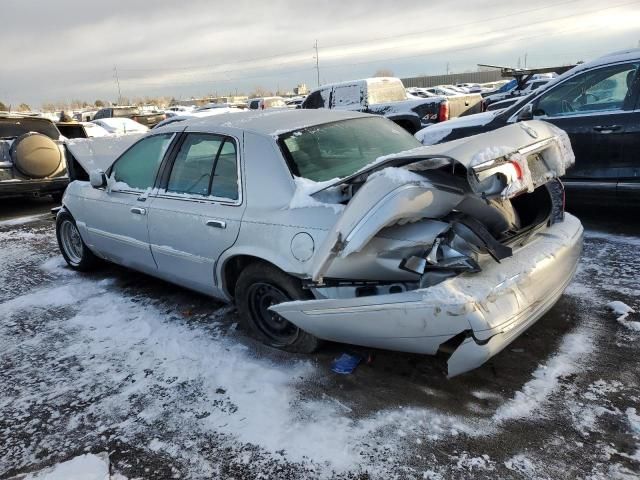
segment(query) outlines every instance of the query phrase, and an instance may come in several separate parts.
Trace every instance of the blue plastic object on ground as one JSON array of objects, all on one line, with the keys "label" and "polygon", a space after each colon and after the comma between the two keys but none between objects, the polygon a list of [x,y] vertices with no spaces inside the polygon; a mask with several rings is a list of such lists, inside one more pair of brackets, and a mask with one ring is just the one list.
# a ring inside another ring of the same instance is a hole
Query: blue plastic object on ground
[{"label": "blue plastic object on ground", "polygon": [[353,354],[343,353],[340,357],[335,360],[334,361],[331,368],[332,371],[339,374],[349,374],[353,372],[353,371],[361,361],[362,357],[358,355]]}]

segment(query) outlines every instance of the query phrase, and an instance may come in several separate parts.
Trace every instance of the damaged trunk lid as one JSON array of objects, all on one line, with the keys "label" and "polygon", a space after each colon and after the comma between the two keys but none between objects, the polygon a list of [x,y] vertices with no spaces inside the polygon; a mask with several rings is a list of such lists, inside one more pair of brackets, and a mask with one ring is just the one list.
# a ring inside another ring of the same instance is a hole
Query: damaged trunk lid
[{"label": "damaged trunk lid", "polygon": [[524,193],[531,192],[553,179],[563,175],[574,159],[568,138],[563,131],[545,122],[533,121],[517,123],[491,132],[438,145],[421,147],[380,159],[352,175],[325,186],[313,194],[351,184],[360,186],[314,255],[310,274],[312,282],[321,282],[335,260],[359,251],[382,229],[389,226],[426,219],[440,220],[443,233],[451,224],[461,223],[467,234],[477,237],[475,241],[497,260],[510,254],[488,234],[480,223],[469,218],[460,220],[464,213],[481,214],[485,220],[497,210],[485,208],[490,204],[494,206]]}]

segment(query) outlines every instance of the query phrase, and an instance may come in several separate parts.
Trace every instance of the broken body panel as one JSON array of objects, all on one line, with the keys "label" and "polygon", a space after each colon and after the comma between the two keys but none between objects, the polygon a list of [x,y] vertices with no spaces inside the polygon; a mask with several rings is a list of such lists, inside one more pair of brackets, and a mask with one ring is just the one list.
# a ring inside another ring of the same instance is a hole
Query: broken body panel
[{"label": "broken body panel", "polygon": [[[350,183],[360,185],[313,256],[309,273],[312,288],[318,300],[289,302],[273,306],[273,310],[300,328],[323,339],[367,346],[435,355],[443,344],[460,337],[449,360],[449,376],[456,375],[475,368],[500,351],[551,307],[567,286],[575,271],[582,245],[582,228],[578,220],[570,216],[563,222],[550,225],[551,207],[525,225],[509,199],[534,191],[560,175],[574,162],[565,133],[541,121],[513,125],[487,134],[433,147],[424,147],[388,157],[365,169],[322,189],[341,188]],[[393,293],[387,288],[361,297],[354,288],[350,297],[330,288],[332,278],[356,278],[359,265],[370,263],[373,255],[378,262],[395,263],[402,285]],[[456,175],[439,176],[443,168],[459,171]],[[381,238],[398,238],[380,248]],[[406,243],[407,231],[411,232],[412,243]],[[546,207],[541,204],[533,207],[543,211]]]}]

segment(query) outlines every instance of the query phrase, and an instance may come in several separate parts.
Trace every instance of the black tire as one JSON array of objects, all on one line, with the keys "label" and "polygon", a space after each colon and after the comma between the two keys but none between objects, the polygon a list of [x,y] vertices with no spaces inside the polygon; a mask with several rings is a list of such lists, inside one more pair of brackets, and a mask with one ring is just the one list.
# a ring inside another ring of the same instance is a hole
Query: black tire
[{"label": "black tire", "polygon": [[263,263],[253,263],[246,267],[240,274],[235,287],[236,297],[236,302],[242,324],[249,333],[264,344],[290,352],[301,353],[311,353],[317,349],[321,343],[318,338],[300,329],[275,313],[268,312],[267,307],[285,301],[307,299],[312,298],[311,294],[303,289],[299,281],[273,266]]},{"label": "black tire", "polygon": [[88,271],[94,269],[100,261],[90,250],[81,238],[74,219],[67,211],[61,211],[56,218],[56,235],[59,248],[66,262],[72,269],[80,271]]}]

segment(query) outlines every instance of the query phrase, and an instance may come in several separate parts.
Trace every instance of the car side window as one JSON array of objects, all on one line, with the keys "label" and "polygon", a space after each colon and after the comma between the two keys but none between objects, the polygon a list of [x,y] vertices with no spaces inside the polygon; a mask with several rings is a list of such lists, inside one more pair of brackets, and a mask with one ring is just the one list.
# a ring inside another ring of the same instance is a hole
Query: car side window
[{"label": "car side window", "polygon": [[360,106],[361,102],[361,90],[360,85],[348,85],[346,86],[341,86],[335,87],[333,97],[333,108],[341,109],[342,108],[351,108],[355,106]]},{"label": "car side window", "polygon": [[630,94],[630,87],[637,74],[639,63],[629,63],[627,64],[614,65],[579,74],[547,92],[538,100],[534,108],[534,115],[539,116],[556,117],[577,115],[585,113],[593,113],[614,111],[629,108]]},{"label": "car side window", "polygon": [[134,145],[128,150],[116,161],[111,170],[110,175],[110,188],[113,190],[145,190],[153,187],[158,168],[173,137],[173,133],[168,133],[144,138]]},{"label": "car side window", "polygon": [[324,108],[326,105],[323,97],[320,90],[318,90],[313,92],[307,97],[303,103],[303,108],[311,109]]},{"label": "car side window", "polygon": [[181,146],[173,165],[166,188],[167,192],[203,196],[209,196],[233,200],[237,200],[239,196],[237,164],[237,153],[234,141],[230,138],[214,134],[196,133],[189,133]]},{"label": "car side window", "polygon": [[211,185],[210,195],[216,197],[234,200],[238,200],[239,196],[237,157],[237,153],[235,143],[230,139],[226,139],[220,151],[215,167],[213,179]]},{"label": "car side window", "polygon": [[173,164],[166,190],[170,192],[208,196],[215,161],[224,142],[224,137],[216,135],[193,133],[188,134],[179,151]]}]

